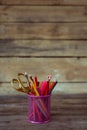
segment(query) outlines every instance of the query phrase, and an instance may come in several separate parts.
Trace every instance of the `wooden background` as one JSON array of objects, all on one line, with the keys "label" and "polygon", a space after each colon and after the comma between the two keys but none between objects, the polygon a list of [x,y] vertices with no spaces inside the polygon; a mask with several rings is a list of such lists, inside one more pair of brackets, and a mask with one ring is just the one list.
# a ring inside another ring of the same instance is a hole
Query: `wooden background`
[{"label": "wooden background", "polygon": [[59,85],[57,85],[55,90],[61,93],[87,93],[87,0],[13,0],[0,0],[0,95],[20,94],[11,88],[10,83],[11,79],[17,77],[17,72],[23,72],[27,71],[29,73],[33,75],[37,75],[40,81],[46,79],[48,74],[52,74],[56,76],[57,80],[59,81]]}]

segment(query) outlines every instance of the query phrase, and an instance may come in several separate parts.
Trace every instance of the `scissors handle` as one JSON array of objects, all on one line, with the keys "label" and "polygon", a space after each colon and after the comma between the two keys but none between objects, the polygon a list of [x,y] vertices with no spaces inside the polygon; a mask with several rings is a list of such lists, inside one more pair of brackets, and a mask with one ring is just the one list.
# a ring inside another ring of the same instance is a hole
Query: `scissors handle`
[{"label": "scissors handle", "polygon": [[[16,89],[18,91],[20,91],[26,93],[30,93],[31,91],[31,90],[30,86],[26,86],[25,88],[24,84],[20,78],[20,76],[23,76],[27,79],[25,75],[22,73],[18,73],[18,79],[12,79],[11,83],[12,87]],[[14,83],[18,83],[18,87],[15,86]]]},{"label": "scissors handle", "polygon": [[[23,92],[24,92],[20,84],[19,83],[18,79],[12,79],[11,83],[12,87],[18,91]],[[17,88],[14,84],[14,83],[18,83],[19,86]]]},{"label": "scissors handle", "polygon": [[[31,91],[31,88],[29,80],[25,75],[26,74],[20,73],[18,73],[18,79],[20,83],[23,90],[24,92],[26,88],[29,88],[27,89]],[[21,76],[25,77],[28,83],[28,86],[27,84],[28,87],[25,87],[24,84],[21,79],[20,76]]]}]

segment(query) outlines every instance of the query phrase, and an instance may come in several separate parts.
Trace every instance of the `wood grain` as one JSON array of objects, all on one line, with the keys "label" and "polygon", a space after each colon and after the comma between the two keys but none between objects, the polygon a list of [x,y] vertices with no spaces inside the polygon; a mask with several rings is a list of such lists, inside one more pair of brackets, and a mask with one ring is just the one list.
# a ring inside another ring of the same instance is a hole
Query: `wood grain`
[{"label": "wood grain", "polygon": [[70,0],[31,0],[33,1],[27,0],[14,0],[16,1],[8,0],[0,0],[0,4],[3,5],[25,5],[23,4],[28,5],[87,5],[87,0],[72,0],[74,1]]},{"label": "wood grain", "polygon": [[[60,82],[62,83],[57,83],[57,84],[52,92],[52,94],[82,94],[87,93],[87,83],[78,83],[80,82],[76,83],[72,82],[74,83],[66,83]],[[1,96],[6,95],[10,95],[8,96],[13,95],[23,95],[25,94],[17,91],[12,87],[10,82],[6,83],[8,82],[3,82],[5,83],[0,83],[0,96],[3,95]]]},{"label": "wood grain", "polygon": [[[87,82],[87,9],[86,4],[87,6],[87,0],[13,0],[15,1],[9,0],[0,0],[0,94],[4,95],[11,94],[19,94],[11,89],[10,90],[5,89],[11,87],[10,82],[12,78],[16,78],[18,72],[24,72],[26,71],[33,75],[37,75],[39,78],[39,80],[47,79],[48,74],[53,74],[60,83],[60,88],[56,89],[55,92],[62,93],[74,94],[81,93],[87,93],[87,88],[86,90]],[[73,105],[69,107],[68,110],[63,117],[63,119],[57,120],[53,127],[47,127],[47,129],[56,129],[60,128],[60,130],[64,129],[87,130],[87,118],[83,116],[86,111],[81,109],[83,108],[79,107],[77,102],[76,111],[70,111],[75,109]],[[0,129],[3,130],[7,129],[8,130],[19,129],[20,127],[16,128],[17,124],[16,119],[18,120],[21,127],[27,129],[27,125],[25,123],[23,126],[23,122],[25,122],[25,116],[21,115],[19,111],[17,112],[15,108],[13,109],[14,113],[20,114],[22,121],[18,115],[11,115],[8,120],[6,116],[3,117],[3,112],[0,106],[0,110],[2,111],[2,115],[0,119]],[[70,112],[76,116],[74,118],[70,118],[72,116],[67,114]],[[5,126],[1,119],[5,120],[6,125],[11,126],[5,128]],[[58,122],[65,121],[62,123],[60,123],[58,127],[54,128],[54,126],[58,125]],[[41,127],[34,128],[32,124],[31,129],[41,129]],[[58,116],[64,113],[59,110]],[[11,109],[7,108],[7,111],[10,111],[8,114],[9,115],[11,111]],[[82,118],[82,123],[80,118],[78,117],[79,113]],[[56,115],[55,111],[52,115]],[[53,118],[57,119],[57,116]],[[69,118],[67,119],[66,114]],[[54,110],[57,108],[55,106]],[[28,129],[30,128],[28,125]],[[87,105],[84,108],[85,109]],[[74,122],[71,121],[74,120]]]},{"label": "wood grain", "polygon": [[10,23],[6,24],[8,23],[0,24],[0,39],[10,39],[8,38],[13,39],[87,39],[87,23]]},{"label": "wood grain", "polygon": [[79,59],[75,58],[13,58],[15,57],[11,58],[10,57],[8,58],[0,58],[0,81],[11,81],[12,78],[16,78],[18,72],[23,72],[23,73],[27,71],[29,74],[36,75],[38,76],[39,80],[47,79],[48,74],[56,75],[55,76],[55,77],[58,81],[65,82],[71,82],[69,81],[78,82],[87,82],[87,58],[83,58]]},{"label": "wood grain", "polygon": [[58,6],[48,6],[50,7],[44,6],[0,6],[0,22],[87,22],[87,7],[83,6],[77,6],[79,7],[71,6],[62,6],[64,7]]},{"label": "wood grain", "polygon": [[12,39],[14,40],[8,39],[3,39],[1,40],[0,41],[0,56],[38,56],[36,57],[41,56],[46,57],[50,56],[49,57],[55,56],[53,57],[61,56],[65,56],[63,57],[70,56],[76,56],[80,57],[83,56],[87,56],[87,41],[81,40],[76,41],[78,40],[16,40]]},{"label": "wood grain", "polygon": [[30,130],[28,129],[38,130],[42,129],[42,130],[46,129],[47,130],[59,130],[57,129],[64,130],[71,130],[69,129],[78,130],[86,130],[87,128],[87,95],[85,94],[63,95],[55,94],[57,95],[53,95],[51,99],[51,120],[49,123],[42,125],[37,125],[29,123],[28,124],[27,117],[27,111],[28,113],[27,105],[28,101],[26,96],[0,96],[0,118],[0,129],[3,130],[21,130],[19,129],[24,130],[22,129]]}]

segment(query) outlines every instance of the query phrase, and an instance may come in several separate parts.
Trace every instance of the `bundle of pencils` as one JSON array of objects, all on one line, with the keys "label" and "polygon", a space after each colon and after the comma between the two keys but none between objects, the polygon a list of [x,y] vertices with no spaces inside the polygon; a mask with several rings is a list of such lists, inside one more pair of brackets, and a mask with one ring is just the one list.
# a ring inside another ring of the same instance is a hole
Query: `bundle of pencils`
[{"label": "bundle of pencils", "polygon": [[[29,88],[31,89],[30,93],[28,94],[36,95],[37,96],[41,96],[42,94],[42,96],[51,94],[52,92],[52,91],[57,83],[57,81],[51,81],[51,77],[53,76],[49,75],[48,77],[48,80],[47,81],[43,81],[39,82],[36,76],[35,77],[29,76],[29,79],[27,73],[25,73],[25,77],[26,76],[28,80],[28,84],[27,82]],[[31,82],[30,83],[30,81],[31,81]]]}]

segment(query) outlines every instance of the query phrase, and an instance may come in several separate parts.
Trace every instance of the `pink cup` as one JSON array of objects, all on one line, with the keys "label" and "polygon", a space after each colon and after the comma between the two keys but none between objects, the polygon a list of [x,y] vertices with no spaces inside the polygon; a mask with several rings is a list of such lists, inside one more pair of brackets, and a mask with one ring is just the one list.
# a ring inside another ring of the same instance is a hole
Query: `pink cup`
[{"label": "pink cup", "polygon": [[50,99],[51,95],[40,96],[36,96],[27,94],[28,98],[28,121],[32,123],[43,124],[41,123],[46,123],[50,121]]}]

